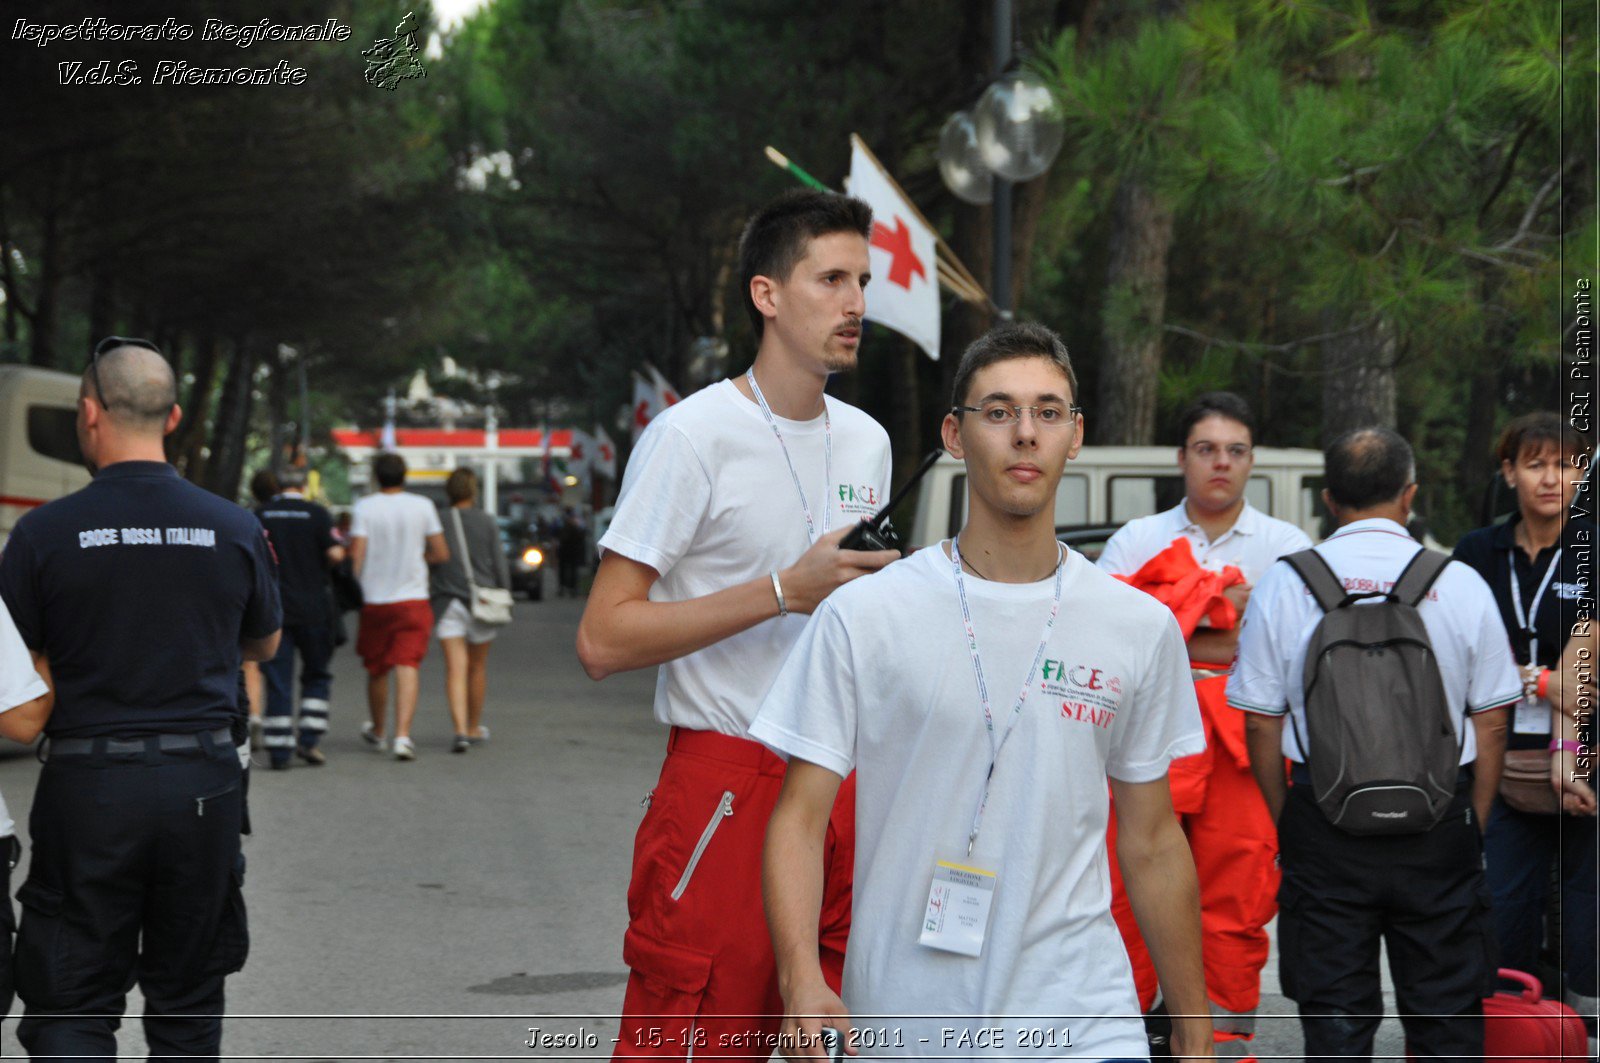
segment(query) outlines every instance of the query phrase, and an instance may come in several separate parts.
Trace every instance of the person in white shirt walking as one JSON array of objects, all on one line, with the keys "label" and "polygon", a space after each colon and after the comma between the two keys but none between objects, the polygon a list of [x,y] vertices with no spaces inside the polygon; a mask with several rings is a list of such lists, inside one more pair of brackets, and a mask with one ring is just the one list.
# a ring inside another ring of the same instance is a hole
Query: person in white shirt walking
[{"label": "person in white shirt walking", "polygon": [[[1186,640],[1207,737],[1207,750],[1176,762],[1169,774],[1174,802],[1193,853],[1200,882],[1206,984],[1215,1023],[1219,1057],[1247,1061],[1260,999],[1260,973],[1269,956],[1268,924],[1276,913],[1276,834],[1250,772],[1243,716],[1224,702],[1225,674],[1237,648],[1238,626],[1223,628],[1201,623]],[[1208,392],[1197,397],[1180,417],[1178,460],[1186,494],[1174,508],[1127,523],[1112,536],[1097,563],[1103,571],[1131,578],[1156,556],[1185,546],[1200,567],[1220,574],[1231,566],[1244,578],[1221,591],[1240,613],[1248,602],[1251,588],[1279,557],[1311,546],[1311,539],[1297,526],[1261,513],[1245,499],[1255,448],[1255,421],[1248,404],[1232,392]],[[1155,970],[1137,933],[1120,877],[1113,868],[1114,910],[1132,959],[1142,1008],[1150,1010],[1157,996]]]},{"label": "person in white shirt walking", "polygon": [[[659,664],[655,717],[671,727],[666,758],[636,838],[624,958],[631,969],[616,1056],[766,1056],[774,1046],[781,1003],[760,904],[760,847],[785,765],[747,735],[750,721],[810,612],[840,585],[893,561],[897,552],[841,550],[841,539],[885,503],[891,472],[887,434],[867,414],[823,394],[827,377],[855,367],[869,270],[870,209],[859,200],[818,192],[794,192],[754,215],[740,243],[741,280],[760,345],[751,370],[692,395],[652,420],[628,463],[614,519],[599,544],[603,553],[578,633],[577,652],[591,678]],[[836,805],[829,845],[834,867],[822,920],[823,959],[837,978],[849,929],[853,807],[847,792]]]},{"label": "person in white shirt walking", "polygon": [[[1299,1007],[1308,1063],[1368,1059],[1384,1009],[1378,967],[1380,937],[1387,950],[1397,1004],[1410,1050],[1420,1057],[1480,1058],[1484,1051],[1481,1000],[1493,982],[1481,832],[1499,781],[1506,736],[1506,707],[1521,698],[1521,684],[1493,595],[1481,577],[1464,563],[1450,561],[1417,605],[1460,752],[1454,797],[1433,827],[1412,833],[1356,834],[1331,822],[1313,791],[1307,744],[1340,729],[1325,720],[1326,732],[1307,732],[1305,679],[1307,650],[1325,612],[1289,562],[1272,565],[1251,595],[1226,693],[1229,704],[1246,712],[1251,767],[1277,829],[1282,873],[1278,926],[1280,982]],[[1315,549],[1347,594],[1382,597],[1392,591],[1422,548],[1405,530],[1416,488],[1412,448],[1392,430],[1371,427],[1345,434],[1327,449],[1324,499],[1340,527]],[[1373,696],[1409,697],[1395,712],[1421,713],[1429,677],[1418,675],[1411,691],[1375,690]],[[1287,787],[1282,758],[1291,760]],[[1346,759],[1338,773],[1353,774]]]},{"label": "person in white shirt walking", "polygon": [[[35,657],[23,641],[4,602],[0,600],[0,735],[24,744],[33,742],[39,735],[53,708],[53,696],[39,669],[48,667],[41,656]],[[16,924],[9,886],[11,872],[21,855],[21,847],[15,835],[15,825],[4,801],[0,796],[0,1021],[7,1016],[14,998],[11,957]]]},{"label": "person in white shirt walking", "polygon": [[388,747],[386,724],[391,671],[395,677],[395,724],[392,749],[397,760],[414,760],[416,751],[410,733],[419,695],[419,666],[426,653],[434,622],[429,599],[429,565],[441,564],[450,558],[437,510],[425,497],[404,491],[406,464],[398,454],[382,453],[373,460],[373,474],[380,491],[359,500],[353,510],[350,556],[364,596],[356,648],[368,672],[368,702],[371,719],[362,729],[363,738],[380,751]]},{"label": "person in white shirt walking", "polygon": [[[1149,1051],[1129,965],[1111,914],[1107,847],[1108,781],[1123,823],[1117,846],[1137,914],[1175,1016],[1173,1054],[1210,1057],[1214,1048],[1202,975],[1196,874],[1170,802],[1166,774],[1171,759],[1201,750],[1203,739],[1182,639],[1173,616],[1155,600],[1112,579],[1055,540],[1052,507],[1065,464],[1081,447],[1082,425],[1071,362],[1058,336],[1039,325],[1006,325],[977,340],[963,356],[942,433],[945,448],[966,463],[970,517],[958,536],[835,592],[817,609],[750,728],[754,736],[791,759],[765,848],[765,894],[785,1004],[785,1055],[818,1058],[823,1025],[847,1032],[850,1054],[1083,1058],[1145,1057]],[[823,892],[824,838],[835,793],[853,769],[858,779],[854,922],[841,999],[821,976],[816,928]]]}]

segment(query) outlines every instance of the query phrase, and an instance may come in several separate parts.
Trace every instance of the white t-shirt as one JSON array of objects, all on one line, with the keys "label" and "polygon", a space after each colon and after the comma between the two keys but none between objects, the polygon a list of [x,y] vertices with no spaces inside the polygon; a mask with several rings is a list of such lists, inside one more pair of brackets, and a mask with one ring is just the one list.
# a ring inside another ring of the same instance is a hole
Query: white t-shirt
[{"label": "white t-shirt", "polygon": [[426,536],[443,533],[443,528],[436,507],[424,496],[403,492],[370,494],[355,503],[350,532],[352,539],[366,537],[367,543],[360,579],[365,603],[373,605],[407,601],[427,600],[429,596],[429,571],[424,556]]},{"label": "white t-shirt", "polygon": [[[0,712],[7,711],[48,693],[49,689],[34,668],[32,657],[3,602],[0,602]],[[0,837],[9,837],[15,833],[15,825],[1,796],[0,798]]]},{"label": "white t-shirt", "polygon": [[[1304,658],[1312,633],[1324,614],[1308,588],[1289,564],[1276,564],[1253,590],[1242,624],[1238,654],[1226,688],[1227,702],[1237,708],[1265,715],[1292,714],[1283,731],[1283,752],[1291,761],[1305,761],[1296,734],[1304,732]],[[1508,705],[1521,697],[1521,683],[1493,594],[1478,573],[1459,561],[1450,561],[1418,608],[1440,668],[1447,702],[1471,714]],[[1316,548],[1351,593],[1389,590],[1421,546],[1397,523],[1384,519],[1368,519],[1345,525]],[[1476,759],[1475,733],[1459,713],[1452,713],[1459,739],[1464,735],[1461,764]]]},{"label": "white t-shirt", "polygon": [[1188,538],[1198,564],[1214,572],[1228,565],[1236,566],[1253,586],[1279,557],[1311,547],[1311,539],[1297,526],[1262,513],[1246,501],[1233,527],[1213,541],[1190,518],[1183,500],[1175,508],[1128,522],[1110,538],[1096,564],[1111,574],[1130,576],[1179,537]]},{"label": "white t-shirt", "polygon": [[[840,774],[858,771],[852,932],[844,976],[844,999],[854,1015],[896,1015],[886,1025],[907,1028],[906,1045],[873,1050],[925,1055],[982,1054],[940,1046],[939,1030],[951,1020],[910,1016],[1057,1016],[1006,1021],[1006,1055],[1062,1055],[1063,1047],[1017,1045],[1013,1027],[1068,1027],[1075,1057],[1099,1058],[1148,1054],[1130,964],[1112,915],[1107,852],[1108,777],[1141,783],[1162,779],[1172,759],[1203,751],[1204,739],[1184,644],[1172,614],[1156,600],[1110,578],[1077,553],[1067,553],[1061,605],[1036,683],[996,764],[982,828],[968,863],[999,872],[983,954],[971,959],[918,943],[935,859],[961,857],[992,757],[950,562],[944,548],[930,547],[837,590],[817,610],[766,699],[750,733],[782,755],[798,757]],[[1048,614],[1055,581],[1005,585],[967,575],[964,580],[998,736],[1004,732]]]},{"label": "white t-shirt", "polygon": [[[652,421],[628,461],[614,519],[599,544],[602,551],[613,551],[654,568],[661,576],[649,592],[653,601],[681,601],[713,593],[791,565],[810,545],[804,512],[783,450],[756,404],[725,379],[673,406]],[[765,693],[807,621],[803,615],[776,617],[660,667],[653,710],[662,723],[744,737]],[[775,418],[820,535],[826,514],[830,531],[875,514],[886,503],[891,474],[889,443],[883,428],[858,409],[828,397],[832,439],[831,477],[825,477],[824,418],[801,422]]]}]

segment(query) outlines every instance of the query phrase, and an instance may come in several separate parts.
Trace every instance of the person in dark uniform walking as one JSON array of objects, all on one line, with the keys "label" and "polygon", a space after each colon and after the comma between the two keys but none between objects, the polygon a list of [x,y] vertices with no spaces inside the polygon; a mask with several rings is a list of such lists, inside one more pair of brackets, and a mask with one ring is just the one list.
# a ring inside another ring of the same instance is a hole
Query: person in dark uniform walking
[{"label": "person in dark uniform walking", "polygon": [[[306,470],[290,466],[277,475],[281,491],[254,510],[267,532],[279,565],[284,632],[277,656],[260,667],[268,686],[262,738],[274,770],[288,769],[293,753],[312,766],[324,765],[326,757],[317,745],[327,729],[332,676],[329,666],[334,646],[334,614],[329,592],[329,569],[344,559],[345,551],[332,537],[332,518],[326,508],[303,497]],[[297,650],[301,661],[298,738],[294,718],[294,667]]]},{"label": "person in dark uniform walking", "polygon": [[44,730],[49,741],[29,821],[33,852],[27,880],[17,894],[23,912],[13,961],[17,994],[27,1007],[17,1035],[30,1055],[111,1059],[127,990],[137,981],[145,997],[144,1031],[152,1057],[218,1058],[226,975],[242,968],[248,948],[242,893],[241,766],[228,730],[237,707],[240,660],[270,661],[278,647],[281,616],[274,561],[262,527],[248,511],[184,481],[164,459],[163,438],[180,422],[173,372],[152,343],[113,337],[99,344],[80,388],[76,426],[83,455],[96,477],[86,488],[23,516],[0,557],[0,596],[51,685],[55,704]]}]

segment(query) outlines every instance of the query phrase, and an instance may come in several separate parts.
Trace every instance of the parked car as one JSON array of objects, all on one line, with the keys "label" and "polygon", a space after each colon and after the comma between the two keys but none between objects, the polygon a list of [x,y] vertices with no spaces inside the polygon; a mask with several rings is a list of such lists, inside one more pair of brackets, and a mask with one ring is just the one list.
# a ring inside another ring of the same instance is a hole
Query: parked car
[{"label": "parked car", "polygon": [[500,516],[497,521],[510,572],[512,594],[523,593],[530,601],[542,600],[543,569],[546,553],[544,545],[538,542],[536,532],[527,523]]}]

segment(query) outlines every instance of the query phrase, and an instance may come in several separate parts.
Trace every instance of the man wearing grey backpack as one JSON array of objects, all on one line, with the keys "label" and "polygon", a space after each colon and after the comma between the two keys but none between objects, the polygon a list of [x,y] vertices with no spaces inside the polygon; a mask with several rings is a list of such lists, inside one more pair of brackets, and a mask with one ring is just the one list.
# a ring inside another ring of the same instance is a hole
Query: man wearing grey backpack
[{"label": "man wearing grey backpack", "polygon": [[[1299,1008],[1306,1061],[1369,1059],[1383,1007],[1378,966],[1380,937],[1387,947],[1397,1003],[1409,1047],[1419,1058],[1483,1056],[1482,998],[1492,984],[1480,831],[1497,787],[1505,743],[1505,708],[1522,696],[1520,683],[1491,591],[1475,571],[1422,549],[1404,530],[1416,489],[1411,446],[1389,429],[1367,428],[1344,434],[1327,449],[1324,499],[1339,529],[1318,547],[1275,563],[1254,589],[1245,615],[1226,700],[1246,713],[1252,770],[1278,828],[1282,874],[1278,930],[1281,984]],[[1286,787],[1282,757],[1291,760]]]}]

